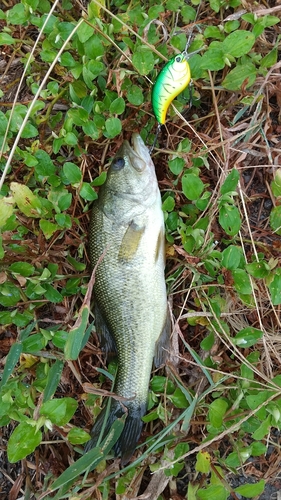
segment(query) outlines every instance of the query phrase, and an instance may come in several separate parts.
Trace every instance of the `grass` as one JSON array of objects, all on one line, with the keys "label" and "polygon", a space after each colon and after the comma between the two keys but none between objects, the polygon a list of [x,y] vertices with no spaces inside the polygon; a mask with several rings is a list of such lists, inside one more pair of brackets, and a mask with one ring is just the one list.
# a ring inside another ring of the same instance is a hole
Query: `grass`
[{"label": "grass", "polygon": [[[173,496],[190,500],[255,498],[277,489],[279,445],[278,436],[281,423],[280,332],[281,276],[280,253],[281,215],[281,179],[278,161],[280,154],[279,78],[280,9],[269,2],[251,12],[239,0],[200,2],[168,1],[163,3],[114,1],[105,3],[94,0],[87,6],[68,0],[51,5],[48,0],[23,0],[19,2],[4,2],[0,15],[1,74],[0,107],[1,188],[0,211],[1,246],[0,297],[1,350],[0,422],[3,439],[2,458],[6,492],[17,498],[95,498],[99,500],[134,497],[164,500]],[[189,60],[193,79],[192,108],[188,109],[189,88],[173,102],[152,154],[162,195],[166,226],[167,286],[174,321],[171,360],[165,371],[152,374],[146,426],[132,463],[121,470],[110,454],[124,423],[119,420],[99,447],[82,456],[93,418],[99,413],[103,397],[110,391],[116,365],[106,366],[93,329],[94,322],[90,310],[91,285],[87,241],[89,210],[105,178],[106,168],[126,135],[138,130],[147,144],[153,144],[156,126],[150,103],[151,85],[166,60],[184,49],[191,29],[193,33],[190,52],[202,49]]]}]

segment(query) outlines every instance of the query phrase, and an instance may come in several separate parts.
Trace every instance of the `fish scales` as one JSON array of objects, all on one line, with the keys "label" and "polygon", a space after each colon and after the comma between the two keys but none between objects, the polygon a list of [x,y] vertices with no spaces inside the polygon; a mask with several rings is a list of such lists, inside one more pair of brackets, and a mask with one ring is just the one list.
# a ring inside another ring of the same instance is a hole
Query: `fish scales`
[{"label": "fish scales", "polygon": [[[133,134],[132,138],[133,148],[126,140],[118,152],[109,170],[106,182],[99,192],[99,199],[95,202],[92,212],[90,232],[90,255],[93,268],[103,254],[103,257],[96,270],[94,293],[97,308],[103,328],[103,341],[116,346],[118,362],[118,367],[114,390],[117,395],[127,399],[121,403],[114,399],[111,403],[111,412],[104,432],[108,432],[114,420],[124,413],[124,404],[128,413],[123,431],[115,447],[115,453],[121,455],[123,464],[129,460],[140,436],[142,425],[141,417],[145,414],[147,406],[148,388],[153,360],[156,351],[156,365],[164,361],[166,351],[162,349],[163,344],[168,349],[169,325],[167,310],[167,300],[164,273],[165,260],[164,251],[164,220],[161,205],[161,198],[156,178],[154,166],[147,149],[139,135]],[[104,409],[97,419],[92,431],[93,438],[87,449],[95,444],[99,435],[104,417]]]}]

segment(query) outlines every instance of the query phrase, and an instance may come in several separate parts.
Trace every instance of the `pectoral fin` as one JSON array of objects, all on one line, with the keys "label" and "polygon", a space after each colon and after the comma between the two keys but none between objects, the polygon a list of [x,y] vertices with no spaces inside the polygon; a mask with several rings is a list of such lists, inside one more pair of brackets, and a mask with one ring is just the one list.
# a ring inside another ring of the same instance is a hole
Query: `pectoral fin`
[{"label": "pectoral fin", "polygon": [[167,307],[167,312],[166,321],[164,325],[163,329],[156,343],[155,349],[154,360],[155,367],[157,368],[165,363],[169,355],[169,351],[171,342],[170,338],[171,332],[171,322],[169,312]]},{"label": "pectoral fin", "polygon": [[140,243],[142,236],[144,232],[145,228],[144,226],[140,227],[133,220],[128,227],[125,233],[119,250],[118,259],[121,260],[128,261],[132,259],[136,253]]}]

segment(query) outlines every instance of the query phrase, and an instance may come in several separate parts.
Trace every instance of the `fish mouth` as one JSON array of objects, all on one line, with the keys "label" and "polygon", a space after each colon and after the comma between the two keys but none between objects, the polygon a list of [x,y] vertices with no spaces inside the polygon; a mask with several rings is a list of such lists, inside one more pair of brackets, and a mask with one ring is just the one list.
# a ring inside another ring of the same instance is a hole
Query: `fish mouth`
[{"label": "fish mouth", "polygon": [[123,154],[127,156],[132,166],[137,172],[142,173],[146,168],[148,164],[151,160],[149,152],[142,139],[140,135],[134,132],[131,137],[131,143],[126,140],[123,144]]},{"label": "fish mouth", "polygon": [[135,133],[133,133],[131,137],[131,146],[134,152],[141,158],[142,156],[142,142],[144,147],[144,144],[139,134]]}]

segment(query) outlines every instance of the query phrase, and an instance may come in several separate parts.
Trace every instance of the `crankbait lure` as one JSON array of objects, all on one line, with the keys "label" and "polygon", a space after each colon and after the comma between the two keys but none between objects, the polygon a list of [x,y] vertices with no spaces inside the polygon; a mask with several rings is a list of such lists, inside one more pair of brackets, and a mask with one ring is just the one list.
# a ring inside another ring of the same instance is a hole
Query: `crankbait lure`
[{"label": "crankbait lure", "polygon": [[175,56],[169,61],[164,66],[157,77],[152,90],[152,94],[151,98],[152,102],[152,109],[159,124],[161,125],[165,124],[167,111],[172,101],[189,85],[191,78],[190,67],[188,61],[189,57],[195,53],[187,54],[186,50]]}]

